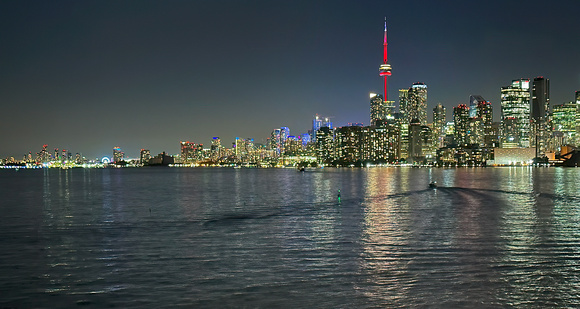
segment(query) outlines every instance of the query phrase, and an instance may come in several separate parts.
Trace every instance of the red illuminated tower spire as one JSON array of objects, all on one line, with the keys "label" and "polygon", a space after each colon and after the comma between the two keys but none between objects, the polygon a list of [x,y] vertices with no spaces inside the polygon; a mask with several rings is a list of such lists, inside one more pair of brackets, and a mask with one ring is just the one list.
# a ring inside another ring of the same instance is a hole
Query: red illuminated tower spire
[{"label": "red illuminated tower spire", "polygon": [[384,32],[383,53],[383,64],[380,65],[379,70],[379,74],[384,80],[384,101],[387,101],[387,80],[388,76],[391,76],[391,66],[388,62],[387,49],[388,44],[387,41],[387,25],[386,16],[385,18]]}]

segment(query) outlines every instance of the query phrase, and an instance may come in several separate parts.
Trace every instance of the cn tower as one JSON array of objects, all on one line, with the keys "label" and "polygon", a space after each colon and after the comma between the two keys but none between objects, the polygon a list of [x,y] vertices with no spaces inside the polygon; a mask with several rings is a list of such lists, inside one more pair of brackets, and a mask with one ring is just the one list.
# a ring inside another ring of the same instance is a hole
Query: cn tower
[{"label": "cn tower", "polygon": [[383,77],[384,81],[384,101],[387,101],[387,80],[388,76],[391,76],[391,66],[388,62],[387,49],[388,44],[387,41],[387,23],[386,18],[385,16],[384,32],[383,53],[383,62],[379,67],[379,76]]}]

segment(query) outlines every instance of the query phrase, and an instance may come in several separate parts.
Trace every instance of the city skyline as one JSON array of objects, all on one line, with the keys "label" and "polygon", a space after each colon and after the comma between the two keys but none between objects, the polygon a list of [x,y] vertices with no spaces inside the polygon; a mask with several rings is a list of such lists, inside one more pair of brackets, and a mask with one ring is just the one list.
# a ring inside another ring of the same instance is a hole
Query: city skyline
[{"label": "city skyline", "polygon": [[[389,29],[390,59],[396,72],[389,80],[389,95],[422,81],[429,87],[428,111],[440,102],[449,110],[460,104],[469,104],[469,95],[481,95],[493,104],[496,122],[499,118],[501,88],[516,79],[545,76],[551,80],[550,101],[553,106],[572,101],[580,85],[577,52],[580,48],[575,36],[579,29],[573,15],[579,7],[573,0],[542,7],[540,2],[529,2],[525,8],[515,3],[468,4],[460,2],[443,5],[419,1],[411,5],[382,3],[371,1],[362,3],[294,2],[290,4],[257,2],[258,6],[225,1],[217,3],[102,2],[89,4],[66,2],[1,3],[0,33],[6,42],[0,49],[1,86],[0,101],[2,108],[0,157],[15,156],[38,150],[44,144],[83,153],[86,157],[110,156],[112,147],[119,146],[131,157],[136,157],[140,148],[147,148],[155,152],[177,153],[179,142],[188,140],[209,145],[212,136],[219,136],[226,144],[238,136],[263,142],[273,128],[288,127],[299,134],[307,131],[315,114],[332,115],[336,127],[352,122],[369,123],[368,93],[382,93],[383,80],[376,77],[376,65],[381,59],[383,20],[386,14]],[[474,12],[481,14],[481,20],[472,16]]]}]

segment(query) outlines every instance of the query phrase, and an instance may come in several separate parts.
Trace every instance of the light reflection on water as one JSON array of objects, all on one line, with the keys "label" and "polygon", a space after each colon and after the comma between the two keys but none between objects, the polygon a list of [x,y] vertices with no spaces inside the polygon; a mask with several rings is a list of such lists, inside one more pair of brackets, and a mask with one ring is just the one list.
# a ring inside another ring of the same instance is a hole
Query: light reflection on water
[{"label": "light reflection on water", "polygon": [[[277,169],[145,169],[136,169],[6,171],[0,171],[1,218],[0,306],[51,308],[78,305],[93,307],[191,306],[196,307],[495,307],[574,307],[580,305],[579,241],[580,170],[553,168],[468,168],[450,169],[400,168],[332,169],[301,173]],[[432,180],[440,186],[435,190],[427,188]],[[341,200],[336,197],[340,188]]]}]

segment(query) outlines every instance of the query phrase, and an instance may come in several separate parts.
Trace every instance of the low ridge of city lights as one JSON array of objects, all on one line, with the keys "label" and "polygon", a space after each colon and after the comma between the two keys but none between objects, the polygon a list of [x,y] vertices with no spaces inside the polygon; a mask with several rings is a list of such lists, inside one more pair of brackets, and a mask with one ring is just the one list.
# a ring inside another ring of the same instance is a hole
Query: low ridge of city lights
[{"label": "low ridge of city lights", "polygon": [[[171,154],[163,152],[153,156],[150,149],[140,149],[138,158],[127,157],[119,146],[114,146],[111,157],[87,158],[79,152],[56,148],[51,151],[46,143],[38,153],[31,151],[21,157],[8,157],[1,160],[2,168],[24,168],[123,167],[162,166],[190,167],[207,166],[268,167],[295,167],[308,166],[333,167],[410,166],[436,166],[440,167],[459,166],[552,165],[577,166],[580,161],[580,155],[576,148],[580,140],[580,91],[569,90],[572,101],[556,104],[550,103],[550,81],[548,77],[520,78],[504,82],[505,86],[497,90],[501,93],[500,105],[501,119],[494,119],[492,103],[476,93],[469,96],[469,103],[446,107],[440,103],[433,110],[432,122],[428,123],[427,99],[428,87],[425,83],[415,82],[408,88],[399,89],[398,108],[387,97],[387,79],[391,74],[391,67],[387,55],[387,21],[385,16],[383,39],[383,61],[379,68],[379,76],[383,78],[383,96],[370,92],[370,122],[366,127],[361,123],[350,123],[336,128],[330,118],[316,115],[312,121],[312,127],[308,132],[292,135],[289,127],[282,126],[273,130],[263,143],[255,142],[253,138],[236,137],[233,142],[223,141],[218,137],[213,137],[210,145],[183,140],[179,142],[180,154]],[[446,112],[448,108],[451,112],[450,122]]]}]

